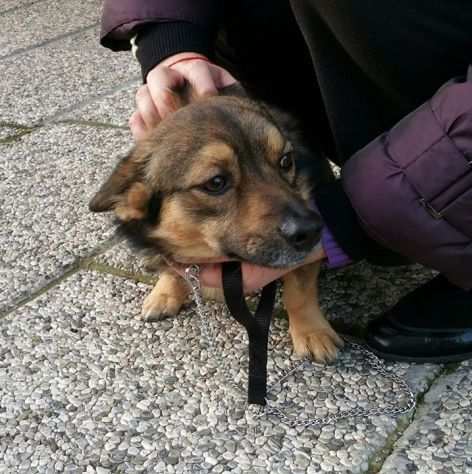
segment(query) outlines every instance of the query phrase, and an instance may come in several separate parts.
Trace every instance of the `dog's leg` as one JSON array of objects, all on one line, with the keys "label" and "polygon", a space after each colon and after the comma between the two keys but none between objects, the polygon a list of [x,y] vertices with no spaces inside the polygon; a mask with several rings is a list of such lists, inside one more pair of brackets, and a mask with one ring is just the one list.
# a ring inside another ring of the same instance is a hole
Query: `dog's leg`
[{"label": "dog's leg", "polygon": [[141,315],[143,320],[148,321],[155,321],[163,319],[167,317],[177,315],[189,294],[189,289],[188,285],[184,279],[169,269],[165,269],[161,273],[158,281],[152,291],[146,298],[144,302]]},{"label": "dog's leg", "polygon": [[301,356],[312,355],[315,360],[322,362],[332,360],[336,357],[338,347],[342,346],[342,341],[325,318],[319,306],[318,297],[318,278],[320,263],[314,263],[299,268],[287,274],[283,279],[284,286],[283,301],[289,317],[289,329],[296,353]]}]

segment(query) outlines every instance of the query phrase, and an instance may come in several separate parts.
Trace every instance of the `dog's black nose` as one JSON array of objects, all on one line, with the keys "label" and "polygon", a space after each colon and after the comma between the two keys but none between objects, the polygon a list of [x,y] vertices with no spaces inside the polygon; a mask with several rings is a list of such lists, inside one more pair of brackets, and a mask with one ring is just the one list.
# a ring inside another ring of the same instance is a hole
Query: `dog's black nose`
[{"label": "dog's black nose", "polygon": [[321,224],[319,216],[313,213],[308,213],[302,216],[298,216],[290,215],[285,218],[279,228],[281,234],[292,247],[298,251],[309,251],[319,242],[321,231]]}]

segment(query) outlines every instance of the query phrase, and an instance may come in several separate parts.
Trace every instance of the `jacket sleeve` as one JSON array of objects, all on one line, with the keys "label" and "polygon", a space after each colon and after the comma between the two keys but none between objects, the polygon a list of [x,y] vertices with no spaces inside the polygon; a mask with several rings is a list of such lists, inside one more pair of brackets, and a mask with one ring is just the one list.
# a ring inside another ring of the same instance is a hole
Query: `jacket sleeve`
[{"label": "jacket sleeve", "polygon": [[104,0],[102,14],[100,39],[103,45],[114,50],[123,50],[130,49],[129,41],[139,27],[152,23],[166,23],[171,22],[186,23],[206,30],[214,27],[220,16],[221,6],[224,2],[216,0]]},{"label": "jacket sleeve", "polygon": [[466,289],[472,289],[472,67],[467,77],[449,82],[440,89],[433,98],[406,117],[390,130],[373,141],[349,160],[342,171],[342,187],[361,226],[368,236],[382,245],[410,259],[442,272],[454,283]]},{"label": "jacket sleeve", "polygon": [[219,0],[104,0],[101,27],[101,44],[115,51],[131,49],[130,41],[133,36],[137,35],[136,43],[137,47],[136,55],[141,65],[143,78],[145,83],[147,74],[153,67],[167,57],[177,53],[189,51],[199,53],[208,57],[212,56],[217,29],[224,2]]}]

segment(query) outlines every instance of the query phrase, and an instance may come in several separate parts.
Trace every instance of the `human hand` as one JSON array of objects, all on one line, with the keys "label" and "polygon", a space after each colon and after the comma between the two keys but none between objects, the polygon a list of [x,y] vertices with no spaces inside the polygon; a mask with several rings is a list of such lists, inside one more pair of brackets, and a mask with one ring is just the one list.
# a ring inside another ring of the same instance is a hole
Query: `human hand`
[{"label": "human hand", "polygon": [[[250,294],[265,286],[271,282],[282,277],[286,274],[301,266],[326,259],[326,255],[321,245],[318,245],[307,257],[303,262],[298,265],[292,267],[277,269],[255,265],[246,262],[242,262],[243,287],[245,294]],[[200,280],[202,287],[221,288],[222,282],[222,264],[218,262],[216,263],[203,263],[199,265],[200,269]]]},{"label": "human hand", "polygon": [[192,52],[186,52],[171,56],[154,67],[147,75],[147,83],[139,87],[136,96],[136,104],[137,110],[130,116],[129,125],[135,141],[142,139],[150,129],[154,127],[165,117],[183,105],[179,92],[187,83],[191,89],[192,96],[203,97],[217,95],[220,89],[238,82],[228,71],[211,63],[206,57]]}]

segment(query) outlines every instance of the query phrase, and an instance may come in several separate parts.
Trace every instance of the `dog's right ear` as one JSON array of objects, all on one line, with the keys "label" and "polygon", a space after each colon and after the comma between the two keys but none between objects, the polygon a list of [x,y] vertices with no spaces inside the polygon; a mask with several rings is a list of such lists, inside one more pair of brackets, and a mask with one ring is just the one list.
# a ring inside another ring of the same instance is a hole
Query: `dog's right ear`
[{"label": "dog's right ear", "polygon": [[142,174],[142,170],[145,159],[134,150],[131,153],[120,161],[112,173],[89,203],[89,209],[93,212],[104,212],[114,210],[119,219],[125,222],[132,220],[138,220],[144,218],[146,214],[149,201],[152,193],[143,181]]},{"label": "dog's right ear", "polygon": [[219,95],[224,96],[230,96],[244,98],[248,98],[249,96],[247,92],[244,88],[240,82],[236,82],[219,90]]}]

